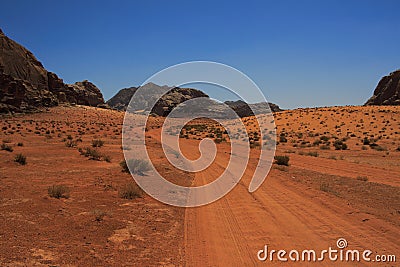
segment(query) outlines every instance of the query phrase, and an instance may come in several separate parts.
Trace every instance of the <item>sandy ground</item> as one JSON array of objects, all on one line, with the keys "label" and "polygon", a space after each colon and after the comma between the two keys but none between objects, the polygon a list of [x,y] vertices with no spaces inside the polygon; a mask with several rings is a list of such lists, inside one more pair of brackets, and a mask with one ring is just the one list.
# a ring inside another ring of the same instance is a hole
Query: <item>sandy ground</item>
[{"label": "sandy ground", "polygon": [[[239,266],[280,265],[293,266],[293,262],[283,263],[276,260],[262,262],[257,259],[257,252],[268,245],[269,250],[335,249],[338,238],[346,238],[349,249],[372,250],[372,256],[398,254],[400,246],[400,162],[400,107],[340,107],[286,111],[275,115],[278,137],[283,135],[287,140],[278,144],[276,154],[290,156],[290,167],[274,165],[263,185],[255,193],[248,193],[247,187],[257,162],[257,146],[253,151],[246,173],[238,185],[221,200],[199,208],[176,208],[159,203],[148,196],[131,200],[121,198],[118,194],[119,189],[132,181],[130,174],[122,173],[119,163],[123,158],[121,147],[121,128],[123,112],[81,107],[59,107],[37,114],[2,118],[0,137],[13,151],[0,150],[0,266]],[[227,163],[229,152],[227,142],[218,143],[218,155],[211,167],[194,175],[180,172],[171,167],[161,153],[158,138],[160,119],[154,118],[149,127],[149,152],[156,167],[173,182],[193,186],[208,183],[222,172]],[[198,156],[198,139],[204,133],[194,132],[181,140],[184,155]],[[102,161],[90,160],[77,151],[90,146],[93,139],[105,140],[104,146],[96,149],[103,155]],[[70,198],[52,199],[47,192],[48,187],[60,184],[70,187]],[[354,263],[325,261],[313,264],[303,262],[295,263],[300,266],[364,266],[366,262]],[[13,161],[18,152],[27,156],[27,164],[22,166]],[[345,150],[334,150],[334,140],[343,140],[349,147]],[[68,140],[76,141],[76,147],[66,147]],[[254,125],[251,117],[245,121],[250,129]],[[381,266],[399,266],[394,263],[380,263]],[[323,136],[329,141],[314,142]],[[363,144],[365,138],[375,145]],[[330,141],[329,149],[320,147]],[[106,155],[112,162],[104,161]]]}]

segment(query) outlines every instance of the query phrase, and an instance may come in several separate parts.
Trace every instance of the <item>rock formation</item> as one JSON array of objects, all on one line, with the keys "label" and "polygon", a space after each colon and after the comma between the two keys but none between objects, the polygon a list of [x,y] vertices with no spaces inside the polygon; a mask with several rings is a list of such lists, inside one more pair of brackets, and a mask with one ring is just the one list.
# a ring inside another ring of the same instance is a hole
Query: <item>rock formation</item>
[{"label": "rock formation", "polygon": [[104,99],[99,89],[91,83],[87,81],[76,83],[72,85],[67,85],[54,73],[47,71],[31,52],[16,42],[7,37],[0,29],[0,113],[17,112],[28,112],[37,110],[38,108],[55,106],[61,103],[68,103],[95,106],[104,104]]},{"label": "rock formation", "polygon": [[[144,85],[143,95],[136,100],[136,103],[131,103],[132,107],[132,110],[138,110],[149,111],[148,103],[159,95],[163,95],[157,102],[151,112],[152,113],[161,116],[167,116],[175,107],[184,102],[193,98],[204,97],[208,99],[202,102],[201,106],[193,107],[193,111],[196,110],[197,114],[202,114],[205,116],[212,112],[215,117],[224,117],[226,114],[225,110],[221,105],[221,104],[209,99],[208,95],[199,90],[191,88],[181,88],[177,87],[171,88],[167,86],[161,86],[151,83],[148,84]],[[236,101],[226,101],[225,103],[230,107],[241,117],[245,117],[255,115],[252,113],[259,114],[264,113],[266,109],[266,103],[247,104],[243,101],[240,100]],[[132,97],[137,91],[138,87],[123,88],[113,97],[107,101],[107,104],[114,109],[122,110],[126,110]],[[276,112],[281,110],[277,105],[270,103],[269,104],[271,111]],[[146,94],[146,89],[147,89],[152,93]],[[169,92],[164,95],[163,94],[167,91]]]},{"label": "rock formation", "polygon": [[[202,97],[207,97],[209,96],[199,90],[190,88],[181,88],[177,87],[173,88],[169,88],[168,86],[159,86],[153,83],[150,83],[143,86],[144,92],[143,96],[138,99],[139,105],[145,110],[150,108],[148,104],[149,102],[153,102],[158,99],[158,95],[163,95],[156,103],[152,110],[152,113],[158,115],[163,116],[167,116],[171,111],[175,107],[181,103],[185,101],[193,98]],[[131,87],[120,90],[114,97],[107,101],[107,104],[111,107],[120,110],[126,110],[131,99],[134,94],[137,91],[138,87]],[[169,91],[164,96],[163,93],[169,89]],[[146,90],[148,90],[150,94],[146,94]]]},{"label": "rock formation", "polygon": [[364,105],[400,105],[400,69],[391,73],[387,76],[384,76],[379,82],[374,92],[372,97]]}]

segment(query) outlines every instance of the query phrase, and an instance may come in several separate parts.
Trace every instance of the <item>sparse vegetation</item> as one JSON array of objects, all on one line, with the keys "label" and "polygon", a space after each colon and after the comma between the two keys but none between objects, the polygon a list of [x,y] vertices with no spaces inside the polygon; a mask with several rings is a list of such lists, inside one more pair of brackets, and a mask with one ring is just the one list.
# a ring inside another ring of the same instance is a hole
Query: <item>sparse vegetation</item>
[{"label": "sparse vegetation", "polygon": [[143,194],[143,192],[141,188],[135,183],[130,183],[120,188],[119,192],[119,196],[122,198],[127,199],[134,199],[142,196]]},{"label": "sparse vegetation", "polygon": [[312,151],[313,152],[308,152],[306,155],[314,157],[318,157],[319,156],[318,152]]},{"label": "sparse vegetation", "polygon": [[13,148],[9,145],[8,145],[5,143],[4,142],[1,146],[1,150],[4,150],[9,152],[13,152]]},{"label": "sparse vegetation", "polygon": [[71,140],[67,140],[65,143],[65,146],[68,147],[72,148],[77,146],[77,143],[75,141]]},{"label": "sparse vegetation", "polygon": [[347,145],[348,144],[344,143],[344,141],[337,139],[339,140],[335,140],[334,144],[333,144],[335,148],[335,150],[345,150],[347,149]]},{"label": "sparse vegetation", "polygon": [[24,156],[24,155],[20,153],[21,154],[17,154],[15,157],[14,161],[20,164],[21,165],[26,165],[27,163],[26,156]]},{"label": "sparse vegetation", "polygon": [[108,155],[104,155],[103,157],[104,161],[108,162],[109,164],[111,161],[111,157]]},{"label": "sparse vegetation", "polygon": [[289,160],[290,160],[289,156],[283,155],[285,156],[276,156],[274,157],[275,161],[276,164],[279,165],[289,166]]},{"label": "sparse vegetation", "polygon": [[364,181],[364,182],[368,181],[368,177],[364,176],[357,176],[357,178],[356,179],[360,181]]},{"label": "sparse vegetation", "polygon": [[84,156],[90,158],[88,159],[100,161],[102,157],[102,155],[95,149],[93,149],[89,147],[88,147],[84,149],[78,149],[78,150],[82,156],[83,154]]},{"label": "sparse vegetation", "polygon": [[129,172],[129,166],[133,174],[144,175],[147,171],[151,170],[151,167],[148,161],[140,159],[129,159],[127,163],[124,159],[124,161],[120,162],[120,166],[122,167],[122,171],[125,172]]},{"label": "sparse vegetation", "polygon": [[69,193],[70,191],[68,187],[64,185],[54,185],[49,187],[48,188],[48,194],[50,197],[59,199],[62,198],[69,198]]},{"label": "sparse vegetation", "polygon": [[103,221],[104,217],[108,215],[109,214],[105,211],[97,209],[93,210],[92,212],[95,218],[95,221],[99,222]]},{"label": "sparse vegetation", "polygon": [[92,147],[102,147],[104,145],[104,141],[100,139],[95,139],[93,140],[92,141]]},{"label": "sparse vegetation", "polygon": [[336,196],[339,196],[338,192],[335,191],[330,184],[326,182],[322,182],[320,185],[320,190],[324,192],[332,194]]}]

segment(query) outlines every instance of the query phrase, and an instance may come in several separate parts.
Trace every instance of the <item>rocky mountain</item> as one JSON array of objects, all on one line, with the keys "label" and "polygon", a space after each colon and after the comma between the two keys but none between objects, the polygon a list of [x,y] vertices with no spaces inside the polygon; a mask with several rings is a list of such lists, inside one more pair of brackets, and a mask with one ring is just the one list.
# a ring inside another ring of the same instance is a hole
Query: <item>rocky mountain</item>
[{"label": "rocky mountain", "polygon": [[400,105],[400,69],[399,69],[382,78],[375,89],[373,95],[364,105]]},{"label": "rocky mountain", "polygon": [[25,112],[34,111],[42,107],[48,107],[55,106],[61,103],[65,103],[87,105],[93,106],[104,105],[104,99],[99,89],[94,85],[87,81],[79,82],[72,85],[65,84],[56,74],[46,70],[40,61],[28,50],[21,45],[6,36],[0,29],[0,113],[17,112]]},{"label": "rocky mountain", "polygon": [[[132,110],[145,111],[149,112],[150,107],[148,106],[149,100],[157,99],[157,96],[162,95],[161,99],[157,101],[151,113],[161,116],[166,116],[178,105],[193,98],[204,97],[208,99],[203,100],[199,106],[192,107],[192,112],[196,111],[196,114],[202,114],[205,116],[212,113],[218,117],[224,117],[226,113],[224,107],[220,104],[208,98],[210,97],[200,90],[189,88],[182,88],[176,87],[171,89],[167,86],[160,86],[153,83],[150,83],[143,86],[147,90],[141,91],[145,93],[134,103],[131,103],[132,107]],[[236,101],[228,101],[224,102],[229,106],[241,117],[253,116],[253,111],[257,114],[265,113],[266,106],[265,108],[266,103],[247,104],[243,101],[240,100]],[[111,107],[120,110],[126,110],[132,97],[137,91],[138,87],[123,88],[113,97],[106,103]],[[277,105],[270,103],[270,108],[273,112],[282,111]],[[162,94],[167,91],[169,92],[164,95]],[[148,95],[145,91],[149,91]]]},{"label": "rocky mountain", "polygon": [[[207,97],[209,96],[199,90],[191,88],[183,88],[175,87],[171,89],[167,86],[160,86],[153,83],[149,83],[143,86],[144,90],[144,94],[138,99],[136,105],[141,106],[138,109],[148,110],[150,108],[148,103],[153,102],[157,99],[159,95],[163,95],[157,102],[152,110],[152,113],[162,116],[167,116],[171,111],[175,107],[181,103],[187,100],[200,97]],[[119,91],[116,95],[106,102],[110,107],[120,110],[126,110],[131,99],[134,94],[137,91],[138,87],[132,87],[128,88],[125,88]],[[165,95],[162,94],[169,89],[169,91]],[[145,94],[147,90],[149,93]]]},{"label": "rocky mountain", "polygon": [[[241,100],[236,100],[238,101],[225,101],[224,103],[231,107],[240,117],[246,117],[261,114],[267,109],[266,104],[265,102],[256,103],[252,104],[248,104],[245,102]],[[272,112],[278,112],[283,110],[281,109],[280,109],[278,105],[272,103],[268,103],[269,107]]]}]

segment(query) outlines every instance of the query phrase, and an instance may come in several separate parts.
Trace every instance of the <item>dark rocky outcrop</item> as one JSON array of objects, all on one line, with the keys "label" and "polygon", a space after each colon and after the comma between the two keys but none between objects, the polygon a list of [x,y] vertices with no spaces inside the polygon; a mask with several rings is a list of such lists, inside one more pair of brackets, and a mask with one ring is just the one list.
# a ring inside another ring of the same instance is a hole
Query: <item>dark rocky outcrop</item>
[{"label": "dark rocky outcrop", "polygon": [[391,73],[387,76],[384,76],[379,82],[374,92],[372,97],[364,105],[400,105],[400,69]]},{"label": "dark rocky outcrop", "polygon": [[[148,105],[149,102],[155,102],[149,100],[157,99],[159,95],[163,95],[156,103],[151,113],[161,116],[166,116],[178,105],[188,100],[201,97],[207,98],[198,106],[192,107],[192,111],[205,116],[212,113],[217,117],[223,117],[227,114],[225,108],[219,103],[212,100],[203,92],[199,90],[191,88],[185,88],[161,86],[151,83],[144,85],[143,95],[136,100],[136,103],[131,103],[132,107],[131,110],[149,112],[150,107]],[[246,117],[263,113],[267,110],[266,103],[247,104],[243,101],[239,100],[237,101],[226,101],[225,103],[230,107],[241,117]],[[106,103],[111,107],[120,110],[126,110],[132,97],[137,91],[138,87],[130,87],[121,90]],[[282,111],[277,105],[270,103],[268,104],[272,112]],[[145,93],[148,89],[149,94]],[[168,91],[165,95],[164,93]]]},{"label": "dark rocky outcrop", "polygon": [[92,106],[96,106],[103,105],[104,103],[104,99],[102,94],[100,90],[92,83],[86,80],[85,80],[81,82],[77,82],[74,84],[69,84],[68,87],[72,93],[72,99],[75,95],[75,98],[76,104],[83,105]]},{"label": "dark rocky outcrop", "polygon": [[[191,88],[181,88],[177,87],[171,88],[167,86],[160,86],[153,83],[149,83],[143,86],[144,91],[137,104],[141,107],[137,109],[149,110],[150,108],[148,103],[157,100],[159,95],[163,95],[156,103],[151,112],[152,113],[161,116],[166,116],[170,113],[173,108],[187,100],[200,97],[207,97],[209,96],[199,90]],[[106,102],[110,107],[120,110],[126,110],[130,101],[132,97],[137,91],[138,87],[132,87],[128,88],[125,88],[119,91],[116,95]],[[147,90],[149,93],[145,94]],[[163,94],[168,91],[165,95]]]},{"label": "dark rocky outcrop", "polygon": [[54,73],[47,71],[31,52],[16,42],[7,37],[0,29],[0,113],[17,112],[28,112],[37,110],[38,108],[55,106],[61,103],[66,103],[96,106],[104,104],[104,99],[99,89],[91,83],[87,81],[76,83],[72,85],[67,85]]},{"label": "dark rocky outcrop", "polygon": [[[238,101],[225,101],[224,103],[228,105],[230,107],[241,117],[245,117],[252,116],[264,113],[268,108],[267,103],[263,102],[259,103],[249,104],[241,100],[236,100]],[[272,112],[277,112],[282,111],[277,104],[269,103],[268,102],[269,108]]]}]

